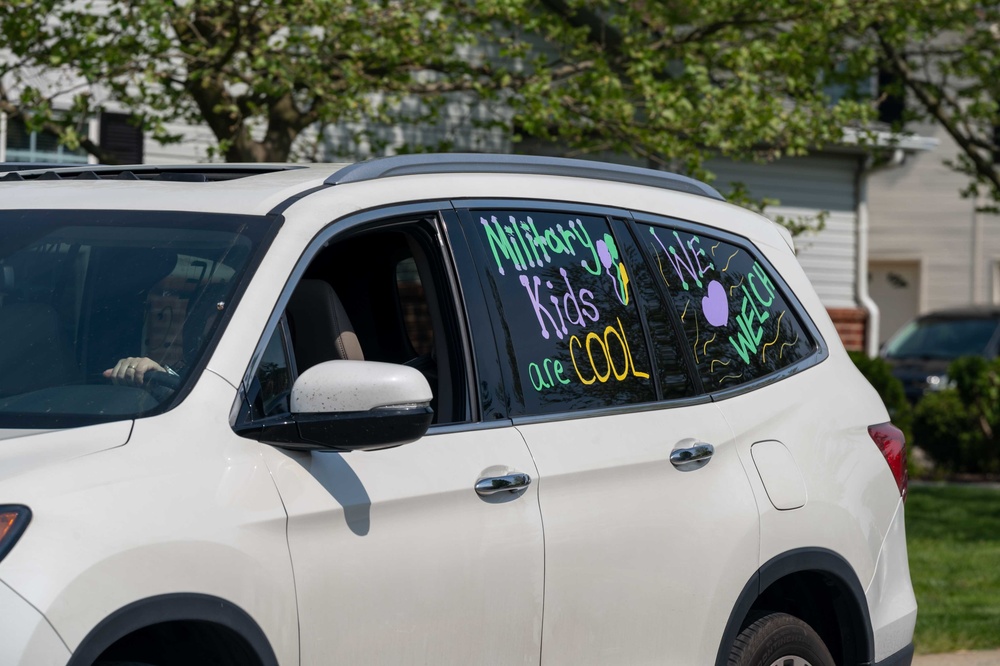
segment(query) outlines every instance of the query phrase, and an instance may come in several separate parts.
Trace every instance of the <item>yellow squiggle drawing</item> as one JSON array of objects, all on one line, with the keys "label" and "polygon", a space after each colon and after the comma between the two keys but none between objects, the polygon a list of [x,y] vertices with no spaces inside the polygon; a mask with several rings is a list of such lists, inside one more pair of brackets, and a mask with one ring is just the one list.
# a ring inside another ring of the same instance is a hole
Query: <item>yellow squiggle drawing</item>
[{"label": "yellow squiggle drawing", "polygon": [[699,338],[699,329],[697,316],[694,321],[696,328],[696,338],[694,342],[693,349],[694,354],[696,362],[699,362],[697,351],[697,349]]},{"label": "yellow squiggle drawing", "polygon": [[741,278],[739,283],[730,287],[729,290],[729,295],[732,296],[733,290],[737,289],[738,288],[742,285],[744,281],[746,276],[744,274]]},{"label": "yellow squiggle drawing", "polygon": [[727,375],[720,379],[719,382],[720,384],[727,379],[736,379],[742,376],[742,373],[738,375]]},{"label": "yellow squiggle drawing", "polygon": [[717,362],[718,363],[722,365],[727,366],[731,363],[728,361],[724,361],[717,359],[713,359],[713,360],[710,365],[710,373],[714,373],[714,366]]},{"label": "yellow squiggle drawing", "polygon": [[770,342],[765,344],[762,348],[761,352],[762,358],[762,362],[766,362],[765,352],[768,347],[776,343],[780,334],[781,321],[786,311],[782,311],[782,312],[779,316],[776,328],[776,334],[774,339]]},{"label": "yellow squiggle drawing", "polygon": [[689,304],[690,306],[690,301],[686,301],[685,307],[680,318],[683,323]]},{"label": "yellow squiggle drawing", "polygon": [[794,341],[790,342],[783,343],[779,349],[779,360],[781,359],[783,354],[783,350],[785,346],[793,346],[797,343],[798,337],[799,337],[797,332]]},{"label": "yellow squiggle drawing", "polygon": [[717,333],[713,334],[712,338],[706,341],[703,346],[703,357],[707,352],[707,346],[716,339],[717,335]]},{"label": "yellow squiggle drawing", "polygon": [[713,247],[712,245],[711,250],[713,258],[714,258],[715,254],[715,250],[721,245],[721,242],[717,242]]},{"label": "yellow squiggle drawing", "polygon": [[726,272],[727,271],[733,257],[734,258],[739,252],[739,250],[738,250],[732,254],[728,259],[726,265],[722,270],[722,272]]}]

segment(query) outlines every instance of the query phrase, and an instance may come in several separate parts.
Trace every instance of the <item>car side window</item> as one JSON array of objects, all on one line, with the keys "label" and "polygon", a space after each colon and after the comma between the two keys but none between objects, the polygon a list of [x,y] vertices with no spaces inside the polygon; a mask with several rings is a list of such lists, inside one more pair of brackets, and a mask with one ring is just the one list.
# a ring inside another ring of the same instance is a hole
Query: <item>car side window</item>
[{"label": "car side window", "polygon": [[470,235],[479,252],[488,291],[495,303],[494,329],[510,373],[515,400],[511,407],[512,414],[543,414],[624,405],[655,400],[656,394],[647,347],[630,276],[607,219],[602,217],[534,210],[470,210],[473,223]]},{"label": "car side window", "polygon": [[247,396],[252,418],[256,420],[289,412],[290,407],[289,402],[292,379],[292,370],[287,350],[285,323],[283,319],[279,326],[272,335],[265,349],[256,371],[250,394]]},{"label": "car side window", "polygon": [[641,224],[637,226],[640,240],[648,251],[653,265],[673,302],[706,392],[713,392],[747,383],[792,365],[813,353],[817,347],[769,268],[753,251],[722,239],[680,228]]},{"label": "car side window", "polygon": [[652,274],[639,248],[629,233],[626,221],[614,219],[613,223],[621,252],[632,278],[630,282],[635,288],[650,338],[658,381],[663,399],[670,400],[692,396],[697,393],[695,385],[689,373],[678,327],[672,308],[665,302],[662,290],[658,288],[657,281],[659,277]]},{"label": "car side window", "polygon": [[295,377],[317,364],[333,360],[372,361],[407,365],[421,372],[431,388],[435,423],[458,423],[472,418],[458,314],[448,283],[448,269],[440,251],[433,220],[394,221],[333,239],[312,259],[290,297],[279,326],[266,347],[247,394],[251,419],[274,416],[289,408],[282,394],[289,391]]}]

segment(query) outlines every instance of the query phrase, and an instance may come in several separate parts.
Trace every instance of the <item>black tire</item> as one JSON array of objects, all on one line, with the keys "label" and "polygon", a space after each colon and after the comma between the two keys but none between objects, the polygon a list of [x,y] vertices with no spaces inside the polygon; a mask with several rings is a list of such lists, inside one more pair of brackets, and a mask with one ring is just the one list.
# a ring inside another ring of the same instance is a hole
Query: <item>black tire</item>
[{"label": "black tire", "polygon": [[728,666],[818,666],[836,666],[828,649],[820,637],[808,624],[793,616],[782,613],[771,613],[757,619],[744,629],[735,640],[728,661]]}]

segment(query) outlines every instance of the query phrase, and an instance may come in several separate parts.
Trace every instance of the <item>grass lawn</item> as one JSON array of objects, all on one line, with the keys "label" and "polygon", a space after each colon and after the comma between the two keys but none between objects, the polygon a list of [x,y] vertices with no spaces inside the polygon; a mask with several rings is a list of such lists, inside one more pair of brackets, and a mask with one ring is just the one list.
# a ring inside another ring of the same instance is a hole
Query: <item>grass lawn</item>
[{"label": "grass lawn", "polygon": [[967,649],[1000,648],[1000,489],[957,485],[939,486],[910,486],[906,507],[906,523],[910,571],[919,607],[915,638],[916,652],[935,653]]}]

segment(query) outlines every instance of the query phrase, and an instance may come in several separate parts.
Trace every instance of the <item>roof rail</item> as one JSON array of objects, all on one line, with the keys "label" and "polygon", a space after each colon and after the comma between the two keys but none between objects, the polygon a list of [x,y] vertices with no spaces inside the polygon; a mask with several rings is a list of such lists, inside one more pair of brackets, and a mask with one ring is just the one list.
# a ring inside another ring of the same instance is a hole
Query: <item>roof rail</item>
[{"label": "roof rail", "polygon": [[53,169],[84,166],[79,164],[48,162],[43,163],[35,162],[0,162],[0,172],[20,171],[31,170]]},{"label": "roof rail", "polygon": [[301,165],[289,164],[232,164],[228,163],[179,165],[126,165],[122,166],[94,165],[55,166],[40,163],[36,168],[26,169],[20,163],[16,169],[5,169],[0,162],[0,173],[7,171],[0,179],[0,181],[51,180],[79,179],[84,180],[154,180],[200,182],[221,181],[280,171],[305,168]]},{"label": "roof rail", "polygon": [[631,183],[700,195],[724,201],[721,194],[709,185],[688,177],[664,171],[586,160],[524,155],[495,154],[451,153],[447,154],[410,154],[379,158],[353,164],[339,170],[325,180],[326,185],[336,185],[406,175],[454,173],[512,173],[530,175],[556,175]]}]

